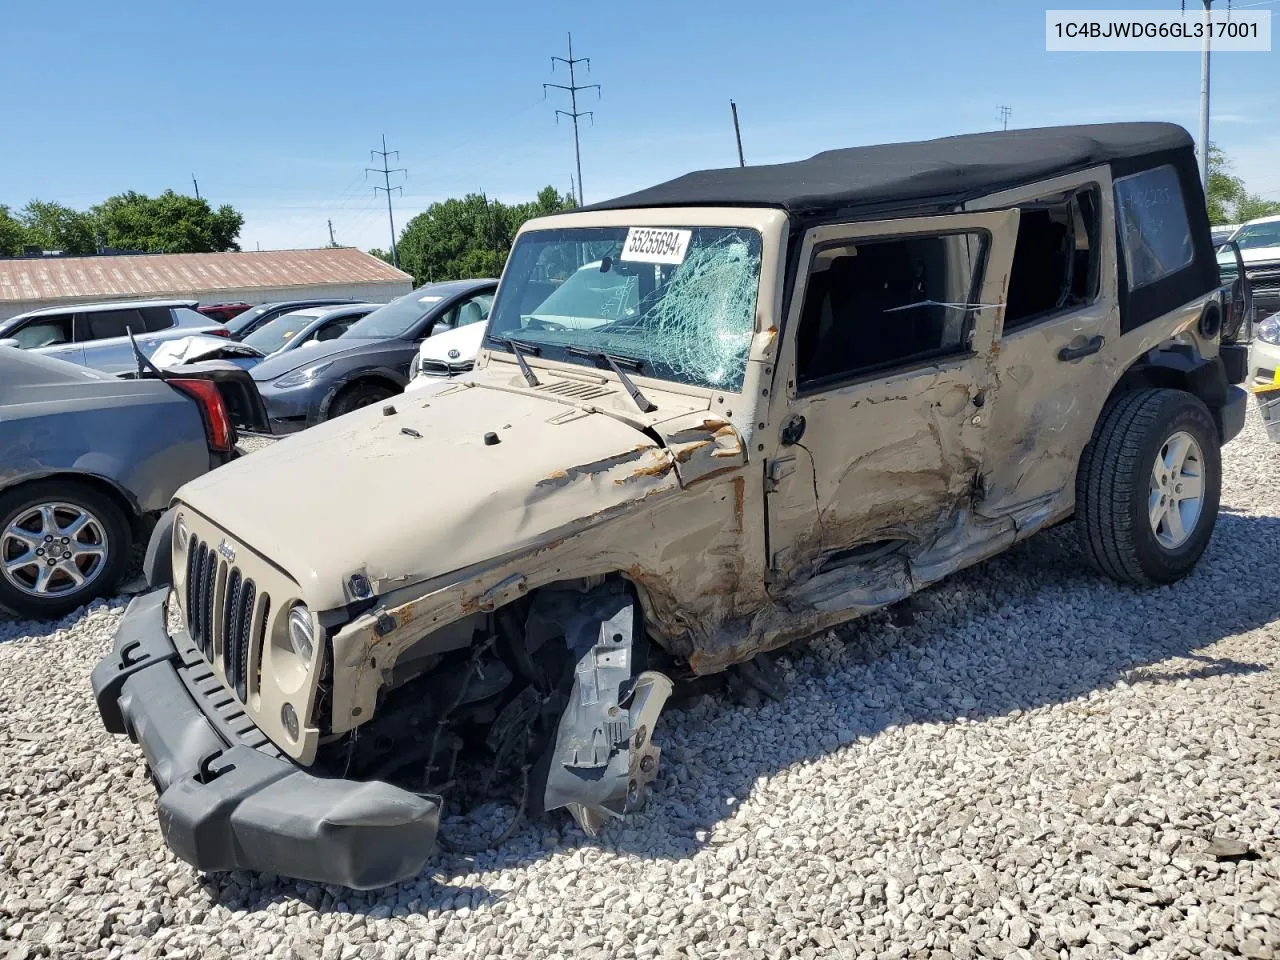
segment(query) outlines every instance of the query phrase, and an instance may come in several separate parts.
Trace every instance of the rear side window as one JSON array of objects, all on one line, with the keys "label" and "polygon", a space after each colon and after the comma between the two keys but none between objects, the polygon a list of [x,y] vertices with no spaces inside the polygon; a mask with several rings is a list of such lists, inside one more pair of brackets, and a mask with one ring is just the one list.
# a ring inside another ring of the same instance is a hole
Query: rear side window
[{"label": "rear side window", "polygon": [[170,329],[174,324],[174,318],[171,309],[167,307],[148,307],[141,310],[144,324],[147,331],[154,332]]},{"label": "rear side window", "polygon": [[1116,179],[1114,186],[1118,225],[1124,254],[1129,290],[1136,290],[1191,265],[1194,257],[1194,246],[1177,172],[1171,164]]},{"label": "rear side window", "polygon": [[87,341],[126,336],[129,329],[136,334],[146,332],[138,309],[127,309],[125,310],[99,311],[84,314]]},{"label": "rear side window", "polygon": [[1100,268],[1100,228],[1098,191],[1090,189],[1044,199],[1021,207],[1018,232],[1010,275],[1003,328],[1009,332],[1090,302],[1097,296]]}]

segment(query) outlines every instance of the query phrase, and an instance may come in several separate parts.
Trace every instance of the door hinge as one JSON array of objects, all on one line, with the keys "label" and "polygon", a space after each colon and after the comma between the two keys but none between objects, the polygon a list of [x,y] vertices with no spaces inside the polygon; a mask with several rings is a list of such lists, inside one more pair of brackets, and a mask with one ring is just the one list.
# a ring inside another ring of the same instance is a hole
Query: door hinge
[{"label": "door hinge", "polygon": [[780,481],[793,473],[797,467],[795,457],[785,457],[771,460],[768,468],[765,485],[767,494],[775,491]]}]

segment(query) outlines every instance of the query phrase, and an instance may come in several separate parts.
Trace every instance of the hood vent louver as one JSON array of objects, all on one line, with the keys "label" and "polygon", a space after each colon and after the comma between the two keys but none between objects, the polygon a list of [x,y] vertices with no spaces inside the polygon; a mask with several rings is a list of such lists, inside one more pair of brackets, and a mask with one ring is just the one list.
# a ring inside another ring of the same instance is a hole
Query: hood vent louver
[{"label": "hood vent louver", "polygon": [[570,380],[558,380],[553,382],[545,383],[534,389],[542,392],[580,401],[592,400],[609,395],[616,391],[600,384]]}]

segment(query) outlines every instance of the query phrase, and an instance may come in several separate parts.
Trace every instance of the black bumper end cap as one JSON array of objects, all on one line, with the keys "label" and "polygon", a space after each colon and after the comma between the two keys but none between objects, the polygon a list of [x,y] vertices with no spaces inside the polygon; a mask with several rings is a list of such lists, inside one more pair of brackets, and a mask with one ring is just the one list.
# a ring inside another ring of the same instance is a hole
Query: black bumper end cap
[{"label": "black bumper end cap", "polygon": [[97,664],[91,673],[91,684],[102,721],[107,731],[113,734],[126,734],[127,730],[119,703],[125,682],[134,674],[157,663],[176,658],[177,652],[165,633],[165,603],[169,590],[168,586],[134,597],[129,603],[117,634],[114,650]]},{"label": "black bumper end cap", "polygon": [[378,781],[358,782],[316,777],[291,764],[238,743],[209,760],[200,768],[173,782],[159,799],[159,820],[165,840],[178,856],[204,871],[251,870],[363,890],[387,886],[417,877],[435,849],[440,813],[440,802]]},{"label": "black bumper end cap", "polygon": [[1225,403],[1216,411],[1221,435],[1221,443],[1225,444],[1237,437],[1244,427],[1247,409],[1248,393],[1242,388],[1233,385],[1227,387]]}]

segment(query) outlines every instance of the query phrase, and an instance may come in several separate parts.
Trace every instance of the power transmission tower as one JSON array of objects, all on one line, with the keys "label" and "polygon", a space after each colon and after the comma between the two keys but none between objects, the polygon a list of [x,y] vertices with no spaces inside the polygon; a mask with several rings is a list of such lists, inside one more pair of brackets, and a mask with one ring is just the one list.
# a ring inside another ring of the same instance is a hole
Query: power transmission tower
[{"label": "power transmission tower", "polygon": [[551,83],[544,83],[544,98],[549,87],[569,92],[571,100],[571,111],[556,110],[556,119],[563,115],[571,118],[573,123],[577,176],[578,204],[583,206],[583,187],[581,167],[578,118],[585,116],[593,121],[593,111],[578,111],[576,99],[577,91],[595,88],[599,99],[600,84],[576,85],[575,66],[579,63],[585,63],[590,71],[590,57],[577,58],[573,57],[571,32],[568,36],[568,59],[555,56],[551,57],[553,73],[557,62],[567,64],[569,72],[569,86]]},{"label": "power transmission tower", "polygon": [[330,247],[334,248],[338,247],[334,235],[332,220],[327,220],[330,239]]},{"label": "power transmission tower", "polygon": [[394,266],[398,269],[398,253],[395,234],[395,230],[391,199],[392,192],[398,190],[403,195],[403,186],[390,186],[390,173],[402,173],[407,177],[407,168],[389,168],[388,163],[393,155],[398,162],[398,151],[387,151],[384,133],[382,137],[382,150],[371,150],[372,158],[382,157],[382,167],[366,167],[366,179],[369,173],[382,173],[384,177],[384,186],[374,185],[375,196],[378,191],[385,192],[387,197],[388,214],[391,238],[391,248]]},{"label": "power transmission tower", "polygon": [[1008,131],[1008,121],[1012,111],[1011,107],[1007,105],[1002,105],[998,107],[998,109],[1001,119],[1002,125],[1002,130]]}]

